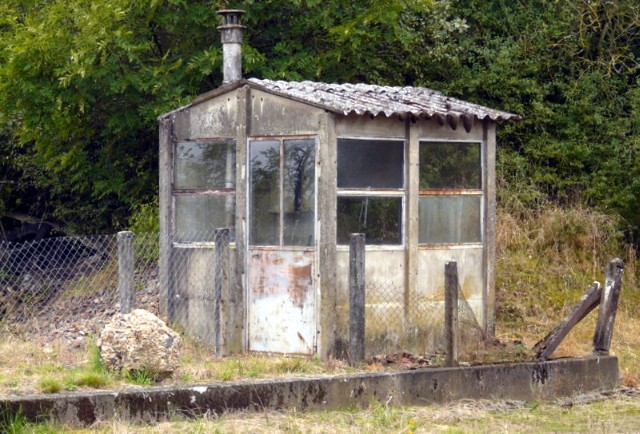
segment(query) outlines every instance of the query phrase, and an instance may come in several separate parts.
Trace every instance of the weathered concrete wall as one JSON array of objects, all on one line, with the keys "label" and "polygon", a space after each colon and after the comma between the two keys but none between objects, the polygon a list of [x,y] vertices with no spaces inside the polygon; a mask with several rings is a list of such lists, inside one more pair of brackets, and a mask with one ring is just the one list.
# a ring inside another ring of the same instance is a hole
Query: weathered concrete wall
[{"label": "weathered concrete wall", "polygon": [[[406,310],[404,294],[405,290],[405,252],[401,249],[390,250],[386,249],[378,250],[374,247],[368,247],[366,252],[365,271],[366,298],[365,315],[365,331],[366,335],[365,350],[367,356],[405,349],[406,341],[405,327],[406,321]],[[348,344],[349,328],[349,252],[342,249],[337,252],[337,286],[336,303],[338,336],[342,346]]]},{"label": "weathered concrete wall", "polygon": [[[491,142],[485,147],[482,159],[484,168],[495,165],[495,129],[488,130],[484,122],[475,122],[469,133],[460,124],[454,131],[448,123],[441,125],[434,119],[420,119],[414,122],[394,117],[388,118],[350,115],[336,117],[336,136],[345,137],[405,138],[408,144],[405,156],[405,184],[404,245],[397,249],[369,247],[366,254],[367,319],[366,330],[367,335],[366,352],[371,355],[391,349],[415,352],[432,352],[440,349],[443,337],[444,303],[444,263],[449,260],[457,260],[460,274],[461,294],[464,305],[460,311],[462,327],[471,329],[461,335],[471,345],[479,338],[480,329],[486,329],[493,315],[494,305],[487,306],[487,297],[493,294],[493,275],[488,279],[487,270],[492,269],[494,257],[488,254],[486,245],[466,245],[426,247],[418,246],[419,141],[464,141]],[[337,344],[336,353],[340,355],[345,347],[348,333],[348,253],[340,248],[336,255],[337,287]],[[484,199],[495,197],[495,182],[489,181],[485,172]],[[486,233],[494,227],[485,223],[483,239],[493,242],[493,233]],[[487,221],[496,210],[483,205],[483,221]],[[379,289],[385,290],[386,300],[379,298]],[[489,176],[496,176],[492,169]]]},{"label": "weathered concrete wall", "polygon": [[458,125],[454,131],[449,124],[440,125],[435,119],[421,119],[416,123],[417,133],[420,140],[445,140],[476,141],[480,141],[484,139],[483,134],[483,123],[478,121],[475,122],[472,128],[469,132],[466,132],[462,125]]},{"label": "weathered concrete wall", "polygon": [[[415,301],[444,301],[444,266],[447,261],[453,260],[457,262],[460,288],[460,297],[470,302],[482,302],[484,279],[483,247],[459,247],[457,248],[427,249],[418,251],[419,274],[415,295]],[[480,305],[474,311],[480,325],[482,326],[482,311]]]},{"label": "weathered concrete wall", "polygon": [[421,405],[445,403],[465,399],[517,400],[540,400],[566,397],[582,393],[614,390],[620,384],[617,358],[609,356],[598,357],[593,356],[576,359],[563,359],[544,362],[480,366],[465,368],[430,368],[410,371],[349,375],[317,378],[269,380],[254,382],[238,382],[175,388],[152,387],[134,390],[28,396],[0,400],[0,412],[8,418],[20,411],[23,417],[32,421],[55,421],[77,426],[114,419],[153,422],[166,420],[177,415],[189,417],[240,410],[262,411],[268,409],[327,410],[357,406],[365,409],[373,400],[391,405]]},{"label": "weathered concrete wall", "polygon": [[315,136],[319,131],[319,115],[325,112],[320,109],[258,90],[252,89],[250,93],[250,115],[249,136],[285,136],[310,134]]},{"label": "weathered concrete wall", "polygon": [[317,167],[318,184],[317,205],[317,219],[319,223],[317,227],[317,245],[318,253],[315,279],[319,289],[318,334],[318,353],[324,360],[335,354],[337,323],[337,294],[336,245],[336,216],[337,141],[335,131],[335,116],[328,112],[319,116],[320,125],[318,139],[319,143]]},{"label": "weathered concrete wall", "polygon": [[339,137],[364,137],[387,138],[405,138],[405,122],[397,117],[392,117],[388,118],[382,115],[372,119],[370,116],[363,116],[352,114],[348,116],[342,116],[336,117],[336,135]]},{"label": "weathered concrete wall", "polygon": [[177,140],[190,140],[212,138],[232,138],[236,137],[236,123],[238,103],[237,98],[237,90],[230,92],[204,101],[198,104],[191,106],[187,109],[173,114],[174,129],[174,133]]},{"label": "weathered concrete wall", "polygon": [[[174,290],[174,297],[171,301],[174,306],[174,319],[184,330],[185,334],[215,348],[215,324],[214,320],[215,300],[215,281],[216,277],[215,262],[215,246],[212,244],[195,247],[185,245],[173,246],[173,259],[172,270]],[[235,249],[230,249],[229,261],[230,265],[226,274],[222,275],[223,282],[222,289],[220,332],[222,346],[224,353],[242,351],[242,323],[238,318],[243,310],[242,299],[239,289],[234,283],[236,278],[230,271],[234,270],[236,262]]]}]

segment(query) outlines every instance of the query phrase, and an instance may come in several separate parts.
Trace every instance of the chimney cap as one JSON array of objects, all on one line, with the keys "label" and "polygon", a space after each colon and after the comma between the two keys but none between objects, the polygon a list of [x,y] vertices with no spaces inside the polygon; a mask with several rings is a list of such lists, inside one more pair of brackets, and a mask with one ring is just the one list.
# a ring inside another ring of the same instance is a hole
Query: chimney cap
[{"label": "chimney cap", "polygon": [[246,13],[244,10],[236,9],[222,9],[216,12],[223,17],[223,24],[220,26],[218,26],[218,29],[240,28],[244,28],[246,27],[241,25],[241,16]]}]

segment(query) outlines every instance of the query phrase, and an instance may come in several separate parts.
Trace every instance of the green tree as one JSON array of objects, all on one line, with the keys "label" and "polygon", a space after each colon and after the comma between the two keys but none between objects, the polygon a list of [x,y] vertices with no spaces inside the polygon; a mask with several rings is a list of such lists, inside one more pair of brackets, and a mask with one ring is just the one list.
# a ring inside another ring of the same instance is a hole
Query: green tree
[{"label": "green tree", "polygon": [[[30,2],[22,0],[7,0],[0,7],[0,100],[2,128],[11,132],[1,145],[15,155],[4,170],[20,175],[20,182],[31,187],[27,212],[61,221],[70,230],[103,230],[125,224],[132,208],[154,196],[157,186],[157,133],[156,116],[187,101],[187,97],[211,88],[219,81],[218,74],[213,72],[220,55],[220,48],[212,48],[211,34],[218,22],[206,2],[112,0],[99,2],[73,1]],[[27,206],[14,201],[14,206]]]},{"label": "green tree", "polygon": [[[640,120],[639,66],[640,52],[640,9],[634,0],[564,0],[325,0],[242,0],[228,6],[245,9],[247,30],[243,52],[244,75],[273,79],[333,81],[428,86],[468,100],[521,114],[522,122],[500,125],[499,166],[504,200],[507,196],[529,204],[539,201],[581,202],[622,214],[631,225],[640,225],[640,174],[638,156]],[[149,0],[52,1],[6,0],[0,4],[0,150],[2,154],[0,208],[58,220],[69,230],[96,231],[127,225],[133,210],[153,201],[157,186],[157,116],[220,84],[221,52],[218,33],[217,1]]]}]

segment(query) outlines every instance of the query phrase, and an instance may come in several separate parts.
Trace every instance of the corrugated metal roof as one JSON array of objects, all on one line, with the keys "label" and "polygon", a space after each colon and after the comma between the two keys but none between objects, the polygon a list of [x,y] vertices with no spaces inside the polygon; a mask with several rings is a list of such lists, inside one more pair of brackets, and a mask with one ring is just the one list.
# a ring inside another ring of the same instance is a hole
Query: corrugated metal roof
[{"label": "corrugated metal roof", "polygon": [[360,115],[369,114],[376,116],[383,114],[389,117],[395,115],[411,115],[417,117],[436,117],[441,120],[447,119],[450,123],[462,120],[466,129],[468,121],[472,123],[474,119],[484,119],[499,120],[520,119],[518,115],[493,109],[446,96],[432,89],[419,87],[399,87],[362,84],[331,84],[307,81],[300,82],[267,80],[251,78],[247,81],[252,87],[257,86],[271,92],[305,102],[323,107],[329,110],[347,115],[353,113]]}]

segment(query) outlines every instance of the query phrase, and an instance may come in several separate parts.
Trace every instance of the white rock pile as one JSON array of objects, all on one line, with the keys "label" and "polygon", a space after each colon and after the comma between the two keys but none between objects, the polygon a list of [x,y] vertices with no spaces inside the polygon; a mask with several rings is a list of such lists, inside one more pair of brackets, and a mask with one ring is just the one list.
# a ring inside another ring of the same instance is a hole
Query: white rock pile
[{"label": "white rock pile", "polygon": [[165,378],[175,371],[179,365],[181,340],[179,335],[171,329],[160,319],[148,311],[140,309],[135,309],[129,314],[116,313],[105,326],[100,336],[98,343],[103,364],[107,369],[120,371],[125,370],[146,370],[154,373],[157,379]]}]

